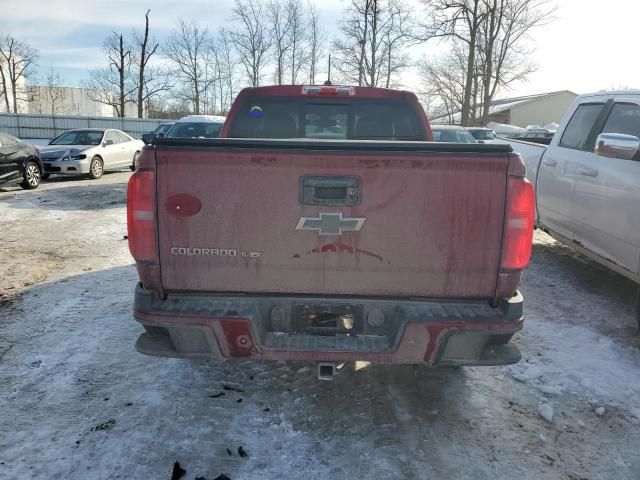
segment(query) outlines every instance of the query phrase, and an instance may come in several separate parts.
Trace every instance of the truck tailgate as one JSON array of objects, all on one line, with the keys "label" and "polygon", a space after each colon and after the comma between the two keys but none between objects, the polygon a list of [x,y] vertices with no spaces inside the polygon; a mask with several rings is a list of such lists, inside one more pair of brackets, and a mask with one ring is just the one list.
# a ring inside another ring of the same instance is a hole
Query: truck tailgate
[{"label": "truck tailgate", "polygon": [[[508,151],[481,145],[463,148],[419,142],[404,151],[394,151],[389,142],[328,142],[261,142],[265,145],[220,140],[194,145],[160,145],[156,147],[157,199],[160,261],[163,286],[166,291],[358,295],[369,296],[491,298],[495,295],[502,243],[508,163]],[[306,184],[302,177],[357,180],[358,205],[343,205],[331,200],[331,189],[324,205],[304,204],[302,190]]]}]

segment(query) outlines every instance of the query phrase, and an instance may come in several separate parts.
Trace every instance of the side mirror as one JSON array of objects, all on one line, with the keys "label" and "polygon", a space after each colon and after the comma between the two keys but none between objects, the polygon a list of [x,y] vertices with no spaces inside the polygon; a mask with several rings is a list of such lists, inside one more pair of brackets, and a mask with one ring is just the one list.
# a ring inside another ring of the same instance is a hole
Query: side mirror
[{"label": "side mirror", "polygon": [[106,140],[103,144],[103,146],[107,146],[115,144],[114,143],[114,141],[110,139],[111,140]]},{"label": "side mirror", "polygon": [[594,154],[605,157],[629,160],[633,160],[640,150],[640,138],[632,135],[613,133],[602,133],[597,138],[594,151]]},{"label": "side mirror", "polygon": [[159,133],[156,138],[157,138],[161,139],[165,137],[165,134],[163,133]]}]

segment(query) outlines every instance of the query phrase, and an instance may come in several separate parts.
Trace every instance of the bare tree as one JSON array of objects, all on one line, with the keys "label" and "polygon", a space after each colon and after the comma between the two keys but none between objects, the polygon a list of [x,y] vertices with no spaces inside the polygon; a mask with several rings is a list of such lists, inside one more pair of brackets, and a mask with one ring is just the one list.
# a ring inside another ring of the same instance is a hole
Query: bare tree
[{"label": "bare tree", "polygon": [[279,85],[283,85],[286,58],[291,47],[290,39],[292,24],[292,18],[289,1],[285,2],[274,0],[270,0],[266,5],[267,16],[272,37],[273,48],[272,53],[275,65],[274,80]]},{"label": "bare tree", "polygon": [[245,74],[246,79],[251,86],[258,87],[263,76],[267,61],[267,56],[273,42],[265,20],[265,3],[261,0],[235,0],[233,11],[233,21],[237,24],[236,28],[228,32]]},{"label": "bare tree", "polygon": [[481,29],[480,55],[482,59],[480,73],[482,85],[482,101],[481,124],[485,126],[489,119],[489,108],[492,101],[499,88],[507,87],[514,82],[524,79],[535,70],[535,65],[528,60],[531,53],[524,44],[531,30],[544,25],[552,20],[555,7],[551,6],[547,0],[483,0],[483,7],[486,13]]},{"label": "bare tree", "polygon": [[202,27],[195,19],[188,22],[179,18],[176,28],[167,39],[164,55],[175,65],[177,78],[189,86],[184,88],[179,93],[187,96],[193,105],[194,112],[198,115],[201,111],[201,97],[208,87],[210,82],[206,77],[206,66],[211,47],[211,38],[207,27]]},{"label": "bare tree", "polygon": [[483,8],[483,0],[425,0],[423,1],[431,10],[431,14],[442,35],[450,36],[466,44],[467,61],[466,59],[464,95],[461,112],[461,124],[465,126],[470,125],[470,113],[471,109],[474,78],[476,71],[476,57],[478,53],[478,44],[481,26],[486,16],[486,12]]},{"label": "bare tree", "polygon": [[310,84],[315,84],[317,75],[320,68],[320,62],[325,52],[326,33],[321,23],[319,12],[314,4],[309,3],[307,7],[309,20],[308,31],[309,59],[308,63],[309,67],[309,74],[308,76]]},{"label": "bare tree", "polygon": [[310,59],[311,48],[309,35],[310,23],[311,19],[310,12],[306,9],[301,0],[288,0],[286,5],[289,13],[290,21],[290,27],[288,41],[290,45],[289,53],[287,61],[290,72],[290,84],[298,84],[298,78],[303,67],[309,63]]},{"label": "bare tree", "polygon": [[11,111],[9,99],[11,98],[14,113],[18,113],[19,101],[24,101],[26,92],[25,83],[29,76],[33,73],[38,57],[38,51],[25,42],[7,34],[0,37],[0,76],[2,92],[5,102],[7,112]]},{"label": "bare tree", "polygon": [[52,116],[54,115],[66,113],[66,108],[65,104],[67,96],[67,87],[65,87],[63,79],[59,72],[55,71],[53,67],[51,67],[47,72],[45,80],[46,84],[47,103],[50,108],[50,112]]},{"label": "bare tree", "polygon": [[[164,66],[158,65],[148,65],[145,69],[142,88],[143,116],[148,113],[148,108],[146,108],[154,98],[160,96],[164,93],[169,92],[175,85],[175,80],[170,69]],[[138,108],[138,113],[140,116],[140,108]],[[139,91],[139,87],[137,84],[137,88]]]},{"label": "bare tree", "polygon": [[389,88],[393,86],[393,77],[404,69],[409,67],[411,63],[409,56],[406,52],[406,47],[414,43],[414,27],[412,19],[413,11],[407,8],[398,0],[390,0],[388,3],[388,24],[383,30],[382,42],[383,44],[383,51],[386,55],[384,62],[385,74],[386,78],[384,87]]},{"label": "bare tree", "polygon": [[335,40],[333,45],[338,57],[337,68],[346,81],[369,86],[392,85],[398,73],[409,65],[409,58],[404,50],[415,38],[411,18],[413,13],[405,0],[352,0],[347,8],[345,16],[339,27],[343,37]]},{"label": "bare tree", "polygon": [[534,70],[535,66],[528,60],[530,52],[523,42],[531,30],[550,21],[555,9],[549,6],[549,0],[422,0],[428,11],[428,25],[432,36],[448,38],[451,45],[462,44],[467,57],[464,66],[464,93],[460,108],[461,114],[460,123],[465,126],[476,123],[487,124],[490,105],[498,89],[525,78]]},{"label": "bare tree", "polygon": [[125,117],[126,104],[134,102],[134,93],[138,87],[132,76],[132,55],[130,43],[125,40],[123,35],[114,32],[104,41],[103,48],[108,60],[108,66],[91,70],[89,78],[82,85],[89,90],[88,97],[96,102],[114,107],[117,117]]},{"label": "bare tree", "polygon": [[217,85],[220,79],[220,71],[218,63],[216,61],[215,51],[216,47],[213,38],[212,39],[209,48],[206,50],[204,60],[204,86],[201,101],[201,112],[205,114],[215,114],[216,107],[218,102],[218,92]]},{"label": "bare tree", "polygon": [[137,67],[137,90],[136,101],[138,109],[138,118],[144,118],[144,105],[149,103],[150,98],[163,92],[168,91],[171,87],[170,77],[166,69],[150,65],[151,58],[159,52],[159,42],[154,38],[149,36],[149,19],[150,9],[145,14],[145,26],[143,34],[136,32],[133,35],[134,57],[134,62]]},{"label": "bare tree", "polygon": [[237,62],[233,55],[233,46],[228,32],[221,30],[217,37],[212,50],[214,66],[214,83],[217,95],[219,106],[215,112],[224,115],[228,112],[236,93]]},{"label": "bare tree", "polygon": [[357,85],[362,85],[364,76],[364,59],[366,51],[367,39],[369,24],[369,16],[372,0],[351,0],[350,4],[345,11],[344,17],[339,26],[343,38],[334,39],[333,44],[333,49],[337,54],[338,64],[336,69],[338,70],[346,82],[351,83],[357,82]]},{"label": "bare tree", "polygon": [[237,68],[237,60],[233,55],[233,46],[230,38],[228,32],[222,32],[219,44],[219,51],[223,68],[223,78],[225,91],[223,108],[221,110],[221,114],[226,114],[229,110],[238,90],[236,86]]},{"label": "bare tree", "polygon": [[446,115],[448,123],[455,123],[454,113],[460,112],[464,99],[464,93],[466,77],[466,63],[467,53],[460,44],[454,44],[450,54],[431,60],[424,58],[418,63],[418,70],[421,80],[419,91],[420,97],[430,105],[429,117],[434,116]]}]

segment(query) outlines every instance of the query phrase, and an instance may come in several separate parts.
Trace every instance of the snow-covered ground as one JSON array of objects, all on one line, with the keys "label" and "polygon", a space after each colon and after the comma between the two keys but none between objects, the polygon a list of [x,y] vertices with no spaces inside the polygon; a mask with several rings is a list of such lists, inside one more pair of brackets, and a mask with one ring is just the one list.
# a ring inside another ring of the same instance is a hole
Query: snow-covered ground
[{"label": "snow-covered ground", "polygon": [[100,181],[55,178],[36,191],[0,190],[0,479],[169,479],[175,461],[188,471],[184,478],[203,477],[212,480],[224,472],[230,479],[406,479],[640,479],[640,340],[636,333],[632,308],[635,285],[579,256],[542,233],[536,233],[534,259],[523,280],[527,320],[517,340],[525,354],[522,363],[508,367],[429,370],[423,367],[346,365],[333,382],[317,382],[312,368],[303,364],[230,362],[223,365],[146,357],[135,352],[132,346],[141,329],[131,317],[132,290],[137,277],[127,250],[124,208],[125,183],[129,173],[106,174]]}]

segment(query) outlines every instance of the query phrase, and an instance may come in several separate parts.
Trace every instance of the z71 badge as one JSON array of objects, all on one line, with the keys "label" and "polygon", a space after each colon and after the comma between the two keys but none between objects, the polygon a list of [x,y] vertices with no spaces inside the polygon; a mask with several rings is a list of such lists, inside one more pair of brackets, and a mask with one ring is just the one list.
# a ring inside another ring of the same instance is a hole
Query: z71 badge
[{"label": "z71 badge", "polygon": [[249,251],[245,251],[234,249],[204,248],[192,247],[172,247],[170,251],[172,255],[181,256],[205,256],[228,257],[234,257],[257,258],[261,257],[262,252]]}]

